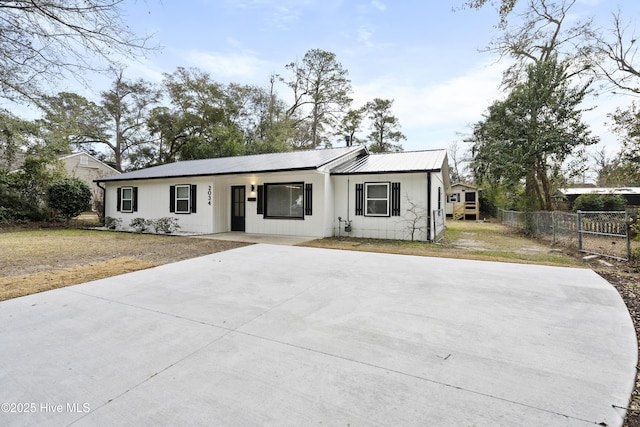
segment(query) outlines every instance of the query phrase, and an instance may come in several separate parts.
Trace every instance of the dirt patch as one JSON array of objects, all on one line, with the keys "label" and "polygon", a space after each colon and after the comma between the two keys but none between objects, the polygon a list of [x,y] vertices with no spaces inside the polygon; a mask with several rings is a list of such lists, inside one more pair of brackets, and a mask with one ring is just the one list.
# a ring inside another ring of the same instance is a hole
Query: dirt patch
[{"label": "dirt patch", "polygon": [[16,276],[0,277],[0,300],[9,299],[66,286],[78,284],[157,266],[162,263],[151,261],[129,258],[125,257],[68,268],[46,271]]}]

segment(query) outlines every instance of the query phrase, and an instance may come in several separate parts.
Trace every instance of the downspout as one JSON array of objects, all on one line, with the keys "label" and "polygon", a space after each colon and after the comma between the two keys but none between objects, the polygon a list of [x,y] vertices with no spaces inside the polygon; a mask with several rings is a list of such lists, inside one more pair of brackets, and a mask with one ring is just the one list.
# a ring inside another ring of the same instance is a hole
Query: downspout
[{"label": "downspout", "polygon": [[350,217],[349,200],[350,184],[350,180],[348,177],[347,182],[347,214],[346,218],[348,223],[350,224],[350,220],[349,222]]},{"label": "downspout", "polygon": [[106,205],[106,188],[101,186],[99,181],[94,181],[96,182],[96,186],[101,189],[103,194],[102,211],[102,218],[101,225],[103,226],[105,225]]},{"label": "downspout", "polygon": [[431,196],[431,172],[427,172],[427,182],[428,186],[427,191],[427,225],[428,223],[427,230],[427,241],[431,241],[432,225]]}]

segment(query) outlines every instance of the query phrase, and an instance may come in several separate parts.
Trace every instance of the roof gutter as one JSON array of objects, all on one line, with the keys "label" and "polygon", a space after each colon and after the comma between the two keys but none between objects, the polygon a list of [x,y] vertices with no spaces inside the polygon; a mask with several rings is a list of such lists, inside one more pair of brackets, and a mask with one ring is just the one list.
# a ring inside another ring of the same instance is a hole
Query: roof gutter
[{"label": "roof gutter", "polygon": [[265,170],[234,172],[208,173],[193,174],[173,175],[167,175],[150,177],[114,178],[110,177],[94,180],[96,182],[111,182],[128,181],[151,180],[164,179],[201,177],[214,176],[239,175],[248,174],[271,173],[275,173],[293,171],[316,170],[323,165],[315,167],[317,166],[294,168],[290,168],[269,170]]}]

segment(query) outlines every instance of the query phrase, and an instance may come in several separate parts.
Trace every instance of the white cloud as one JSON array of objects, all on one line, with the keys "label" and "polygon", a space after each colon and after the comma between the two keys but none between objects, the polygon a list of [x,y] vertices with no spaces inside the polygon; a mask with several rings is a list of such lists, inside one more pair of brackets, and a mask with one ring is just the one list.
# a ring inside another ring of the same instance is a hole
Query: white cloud
[{"label": "white cloud", "polygon": [[262,60],[250,53],[238,53],[224,54],[191,50],[185,56],[185,60],[192,64],[192,65],[210,73],[214,79],[222,79],[237,82],[243,82],[250,83],[258,81],[262,81],[272,68],[271,64],[266,61]]},{"label": "white cloud", "polygon": [[356,87],[354,91],[357,95],[356,103],[363,103],[376,97],[394,99],[393,111],[400,119],[403,127],[435,126],[478,121],[490,103],[500,97],[499,86],[502,75],[502,69],[495,65],[483,65],[471,70],[467,74],[453,77],[447,80],[433,84],[426,83],[421,85],[417,85],[386,79],[379,79],[362,86]]},{"label": "white cloud", "polygon": [[357,41],[361,44],[368,48],[370,48],[374,46],[373,39],[372,41],[373,36],[373,32],[368,28],[365,26],[360,26],[357,31]]},{"label": "white cloud", "polygon": [[371,6],[381,11],[385,11],[386,9],[386,5],[380,1],[378,0],[372,0],[371,2]]},{"label": "white cloud", "polygon": [[433,148],[446,148],[449,142],[460,139],[459,133],[469,133],[469,126],[482,119],[482,115],[490,104],[503,96],[499,88],[502,75],[502,66],[494,64],[483,64],[469,70],[466,74],[452,77],[446,80],[432,83],[427,82],[414,84],[406,81],[399,81],[389,78],[378,79],[363,85],[354,85],[354,107],[358,107],[374,98],[393,99],[392,113],[399,118],[402,132],[407,136],[407,140],[403,145],[406,150]]}]

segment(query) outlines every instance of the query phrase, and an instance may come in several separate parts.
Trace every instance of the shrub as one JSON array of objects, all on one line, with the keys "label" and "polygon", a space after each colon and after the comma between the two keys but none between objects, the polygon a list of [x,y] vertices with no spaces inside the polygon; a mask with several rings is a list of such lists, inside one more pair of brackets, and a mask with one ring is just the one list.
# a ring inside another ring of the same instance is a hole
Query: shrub
[{"label": "shrub", "polygon": [[47,202],[49,207],[58,211],[67,220],[79,215],[81,213],[90,209],[90,203],[92,195],[89,186],[83,181],[78,178],[72,177],[67,177],[55,182],[48,187],[47,192]]},{"label": "shrub", "polygon": [[153,221],[151,220],[147,220],[143,218],[135,218],[131,221],[130,225],[136,232],[140,233],[148,231],[150,231]]},{"label": "shrub", "polygon": [[573,205],[573,211],[581,210],[584,211],[621,211],[625,210],[626,204],[626,200],[623,196],[615,194],[597,194],[594,193],[590,194],[584,194],[577,197]]},{"label": "shrub", "polygon": [[122,219],[118,218],[115,218],[107,216],[108,217],[105,217],[104,223],[106,228],[111,230],[115,230],[121,227]]},{"label": "shrub", "polygon": [[172,217],[163,217],[153,221],[153,226],[156,233],[163,232],[168,234],[173,232],[180,228],[179,224],[177,219]]}]

